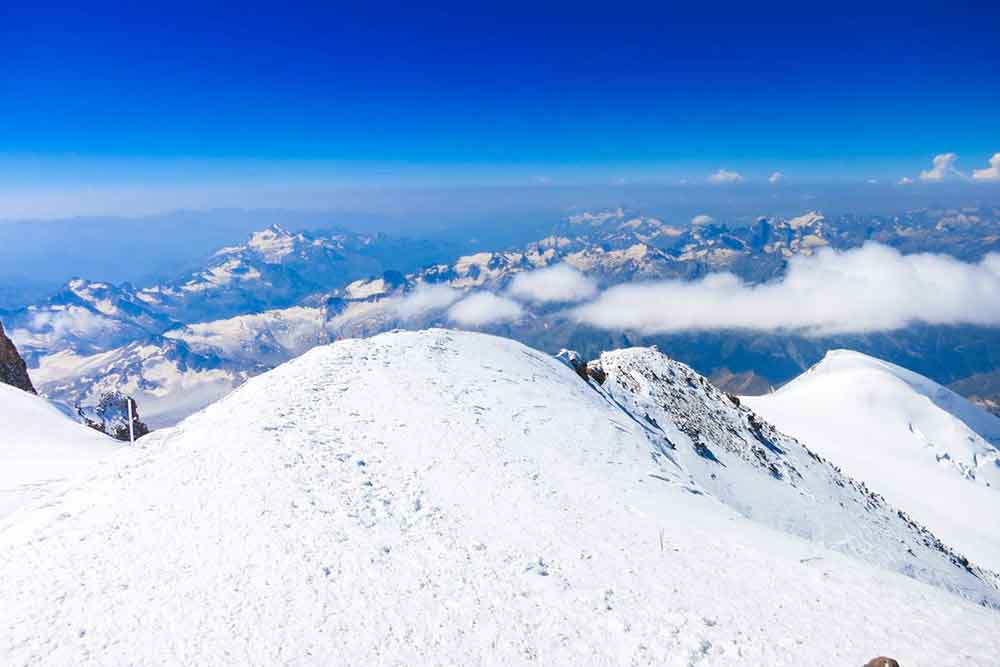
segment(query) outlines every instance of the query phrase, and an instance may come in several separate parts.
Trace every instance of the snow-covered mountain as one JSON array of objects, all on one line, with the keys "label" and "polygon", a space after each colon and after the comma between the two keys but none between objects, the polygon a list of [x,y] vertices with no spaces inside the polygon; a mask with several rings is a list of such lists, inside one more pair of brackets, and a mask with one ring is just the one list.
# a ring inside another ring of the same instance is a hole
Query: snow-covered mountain
[{"label": "snow-covered mountain", "polygon": [[387,260],[408,269],[426,253],[426,244],[392,239],[386,236],[361,234],[341,230],[293,233],[276,224],[251,235],[245,243],[221,248],[210,257],[204,266],[172,282],[146,287],[138,292],[137,297],[153,309],[185,323],[210,321],[290,306],[311,294],[341,286],[352,280],[383,272]]},{"label": "snow-covered mountain", "polygon": [[174,325],[167,315],[153,311],[139,298],[131,284],[116,285],[73,278],[57,293],[40,304],[32,305],[5,316],[10,334],[31,367],[44,355],[69,349],[78,354],[91,354],[112,349],[140,338],[159,333]]},{"label": "snow-covered mountain", "polygon": [[[105,391],[128,391],[127,378],[119,372],[104,379],[100,370],[130,366],[162,409],[140,399],[153,424],[167,425],[213,400],[244,379],[288,360],[315,345],[344,337],[367,336],[401,327],[462,326],[505,335],[551,351],[570,346],[592,353],[637,340],[635,332],[600,332],[565,316],[560,304],[537,302],[505,305],[511,316],[480,324],[476,318],[449,318],[448,308],[463,296],[478,292],[503,296],[519,275],[557,265],[576,268],[596,288],[640,280],[699,277],[713,271],[732,271],[751,283],[780,276],[789,257],[827,246],[846,248],[868,239],[906,245],[921,237],[943,243],[956,221],[968,221],[961,234],[979,235],[996,227],[995,214],[920,213],[895,218],[829,219],[816,211],[785,219],[760,219],[749,225],[731,227],[701,215],[692,223],[675,224],[623,209],[610,211],[572,215],[554,225],[549,236],[517,248],[472,253],[425,265],[421,259],[435,256],[431,244],[341,231],[298,233],[274,226],[253,233],[246,242],[217,250],[203,265],[171,281],[139,288],[74,279],[54,298],[6,315],[12,338],[24,353],[34,373],[45,376],[44,395],[67,405],[94,400]],[[658,343],[731,387],[779,384],[816,360],[830,345],[860,347],[879,354],[897,351],[906,365],[942,355],[940,339],[917,332],[829,341],[728,332],[723,336],[637,338],[644,344]],[[954,350],[968,342],[969,352],[948,354],[938,366],[963,368],[945,373],[947,382],[1000,364],[975,350],[988,349],[997,335],[972,332],[969,338],[944,347]],[[185,356],[196,369],[214,372],[191,383],[171,380],[187,370],[179,366],[168,373],[142,367]],[[69,373],[83,365],[89,382],[103,381],[99,391]],[[200,391],[206,380],[213,389]],[[183,343],[183,353],[171,341]]]},{"label": "snow-covered mountain", "polygon": [[1000,571],[1000,433],[1000,419],[933,381],[887,362],[854,352],[840,350],[829,352],[823,361],[773,394],[742,399],[756,411],[818,453],[836,462],[847,474],[862,481],[979,564]]},{"label": "snow-covered mountain", "polygon": [[196,353],[213,356],[243,365],[249,371],[268,369],[301,354],[317,345],[331,341],[326,329],[327,313],[323,307],[292,307],[235,317],[227,319],[189,325],[166,332],[164,336],[169,339],[183,342]]},{"label": "snow-covered mountain", "polygon": [[120,392],[135,399],[142,408],[143,419],[152,429],[168,426],[219,399],[241,384],[251,373],[265,370],[259,365],[235,364],[214,355],[194,352],[183,340],[154,335],[108,351],[85,355],[65,350],[46,355],[37,360],[38,366],[30,371],[40,393],[72,412],[79,406],[89,407],[98,406],[103,395]]},{"label": "snow-covered mountain", "polygon": [[118,449],[116,441],[72,420],[45,399],[0,382],[0,534],[2,534],[6,516],[19,507],[45,495],[50,490],[64,486],[95,462],[110,455]]},{"label": "snow-covered mountain", "polygon": [[[685,368],[649,350],[621,350],[575,370],[517,342],[476,334],[437,330],[395,333],[323,346],[258,378],[176,427],[153,433],[72,490],[47,498],[0,531],[0,625],[6,629],[0,644],[6,663],[158,662],[166,655],[184,663],[479,663],[610,664],[858,664],[886,652],[905,664],[986,665],[1000,652],[999,611],[960,598],[996,605],[1000,599],[993,581],[880,500]],[[779,502],[794,505],[769,519]]]}]

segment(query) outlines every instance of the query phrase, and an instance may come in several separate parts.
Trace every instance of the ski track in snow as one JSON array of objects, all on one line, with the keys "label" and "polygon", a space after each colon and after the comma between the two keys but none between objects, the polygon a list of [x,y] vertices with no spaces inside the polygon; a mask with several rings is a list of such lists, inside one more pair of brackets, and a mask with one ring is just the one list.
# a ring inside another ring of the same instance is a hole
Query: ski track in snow
[{"label": "ski track in snow", "polygon": [[859,665],[878,654],[893,655],[904,665],[992,665],[1000,652],[1000,613],[745,520],[710,497],[686,492],[669,469],[654,465],[643,429],[554,359],[503,338],[439,331],[391,334],[319,348],[257,379],[171,430],[156,433],[97,469],[83,485],[8,517],[0,535],[0,650],[5,664],[458,664]]}]

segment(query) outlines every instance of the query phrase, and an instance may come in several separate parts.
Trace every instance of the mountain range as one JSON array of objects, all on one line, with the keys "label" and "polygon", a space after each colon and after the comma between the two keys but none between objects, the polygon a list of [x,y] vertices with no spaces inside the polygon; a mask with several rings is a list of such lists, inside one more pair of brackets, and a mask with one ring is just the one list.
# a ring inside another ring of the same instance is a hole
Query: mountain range
[{"label": "mountain range", "polygon": [[[762,393],[793,378],[835,348],[854,349],[901,364],[945,384],[983,376],[1000,368],[1000,332],[986,327],[916,325],[897,332],[822,337],[740,331],[647,335],[628,330],[602,331],[566,317],[565,310],[552,303],[524,303],[516,316],[492,323],[456,322],[447,311],[460,293],[477,292],[504,293],[520,273],[561,264],[575,268],[599,287],[653,279],[694,278],[729,270],[753,285],[781,276],[790,258],[828,247],[844,249],[872,240],[909,252],[932,250],[972,261],[1000,247],[1000,216],[995,209],[921,210],[890,217],[826,217],[814,211],[788,219],[760,219],[748,226],[730,227],[700,215],[695,221],[675,224],[623,209],[570,215],[553,226],[549,236],[514,249],[465,255],[444,263],[422,263],[437,252],[433,243],[343,231],[291,232],[274,225],[251,235],[244,243],[218,249],[200,267],[167,282],[140,287],[76,279],[42,302],[0,315],[27,360],[40,392],[73,410],[78,405],[95,405],[108,390],[136,396],[151,427],[165,426],[226,394],[248,378],[322,343],[399,328],[458,325],[504,335],[550,351],[571,347],[586,355],[627,345],[658,345],[732,391]],[[978,401],[996,401],[996,393],[979,391]],[[414,295],[434,295],[414,309]]]}]

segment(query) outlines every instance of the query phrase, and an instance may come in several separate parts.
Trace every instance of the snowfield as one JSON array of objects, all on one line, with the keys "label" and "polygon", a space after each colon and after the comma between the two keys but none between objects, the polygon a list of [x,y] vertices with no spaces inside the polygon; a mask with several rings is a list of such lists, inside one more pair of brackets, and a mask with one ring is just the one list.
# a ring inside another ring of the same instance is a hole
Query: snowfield
[{"label": "snowfield", "polygon": [[43,496],[46,492],[66,485],[82,472],[87,470],[96,462],[109,457],[121,448],[117,441],[70,419],[45,399],[0,382],[0,528],[4,523],[5,517],[19,507]]},{"label": "snowfield", "polygon": [[[472,664],[860,665],[876,655],[893,655],[903,666],[992,665],[1000,653],[1000,612],[908,577],[743,517],[699,481],[701,474],[680,451],[691,445],[653,415],[634,414],[628,407],[653,403],[663,388],[640,385],[628,406],[616,380],[642,367],[637,359],[601,359],[609,377],[603,386],[585,381],[560,361],[515,342],[479,334],[433,330],[393,333],[324,346],[257,378],[174,428],[151,434],[75,487],[18,514],[0,533],[0,663],[9,664]],[[923,567],[971,587],[980,579],[938,558],[940,551],[917,552]],[[748,463],[732,480],[749,490],[752,471],[761,469],[759,486],[791,483],[769,475],[766,464]],[[734,441],[722,447],[706,441],[734,469],[744,460]],[[749,413],[729,405],[740,420]]]},{"label": "snowfield", "polygon": [[773,394],[742,399],[780,429],[800,439],[806,445],[841,466],[846,473],[863,482],[928,527],[940,538],[982,566],[1000,572],[1000,437],[1000,420],[939,384],[903,368],[860,353],[840,350],[830,352],[821,362]]}]

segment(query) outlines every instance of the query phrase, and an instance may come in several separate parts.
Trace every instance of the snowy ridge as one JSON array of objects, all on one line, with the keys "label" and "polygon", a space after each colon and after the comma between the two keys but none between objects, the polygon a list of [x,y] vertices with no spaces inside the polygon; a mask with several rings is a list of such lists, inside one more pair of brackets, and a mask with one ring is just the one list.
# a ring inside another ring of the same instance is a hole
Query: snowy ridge
[{"label": "snowy ridge", "polygon": [[[1000,651],[1000,613],[741,517],[705,493],[693,494],[679,455],[685,443],[677,434],[673,451],[650,421],[610,400],[618,362],[608,357],[605,385],[588,385],[558,361],[517,343],[484,335],[434,330],[394,333],[321,347],[256,379],[173,429],[153,433],[77,488],[45,501],[0,533],[1,652],[8,663],[157,663],[167,655],[180,663],[427,663],[736,665],[858,664],[888,649],[904,665],[987,665]],[[955,568],[927,558],[927,567]],[[743,458],[727,458],[729,471]]]},{"label": "snowy ridge", "polygon": [[862,559],[944,587],[986,604],[997,605],[1000,579],[995,572],[973,564],[903,513],[906,505],[895,507],[795,440],[783,434],[740,403],[740,399],[722,393],[696,372],[651,348],[635,348],[603,353],[592,367],[605,379],[600,390],[650,428],[654,441],[664,445],[653,456],[664,456],[677,465],[676,481],[712,495],[745,516]]},{"label": "snowy ridge", "polygon": [[1000,420],[933,381],[892,364],[859,353],[841,350],[830,352],[821,362],[773,394],[743,399],[785,432],[795,435],[809,447],[841,465],[848,474],[863,481],[975,561],[995,571],[1000,570],[1000,523],[996,519],[1000,506],[1000,453],[996,446]]}]

